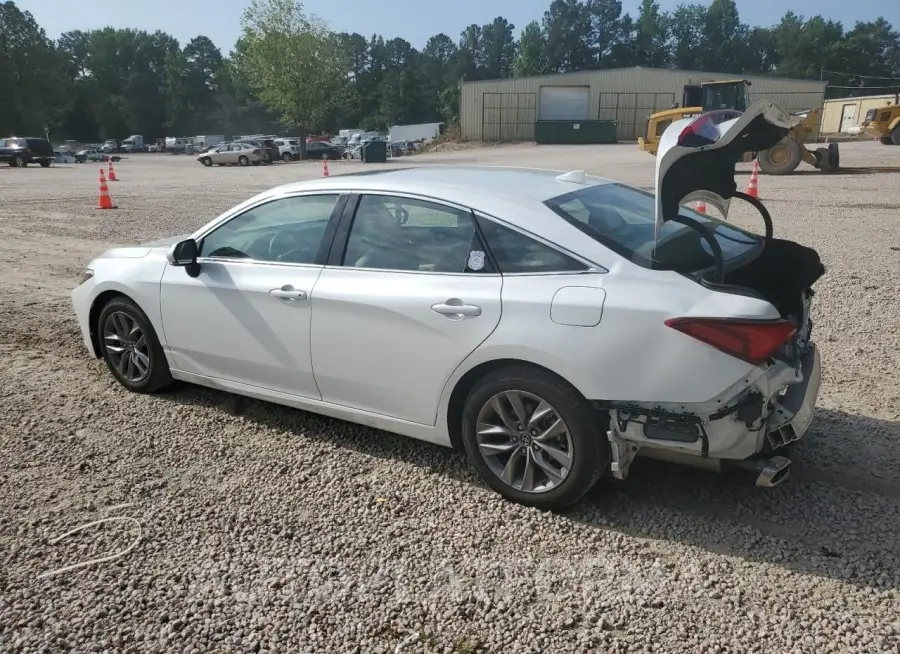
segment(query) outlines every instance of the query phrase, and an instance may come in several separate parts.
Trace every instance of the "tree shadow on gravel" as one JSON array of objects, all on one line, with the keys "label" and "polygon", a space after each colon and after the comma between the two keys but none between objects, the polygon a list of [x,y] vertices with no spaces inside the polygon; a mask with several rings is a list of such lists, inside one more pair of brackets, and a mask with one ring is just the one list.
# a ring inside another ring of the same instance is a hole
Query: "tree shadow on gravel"
[{"label": "tree shadow on gravel", "polygon": [[[900,422],[857,416],[842,411],[819,409],[808,433],[792,450],[793,468],[788,480],[775,489],[757,489],[752,474],[738,470],[716,475],[699,469],[638,458],[625,482],[603,480],[580,503],[562,513],[563,517],[588,528],[674,542],[710,552],[770,564],[798,572],[876,589],[900,588],[900,459]],[[492,493],[477,477],[464,455],[450,449],[334,419],[205,388],[180,384],[158,397],[165,401],[223,410],[264,427],[287,432],[380,459],[405,461],[426,471],[483,488],[486,493]]]}]

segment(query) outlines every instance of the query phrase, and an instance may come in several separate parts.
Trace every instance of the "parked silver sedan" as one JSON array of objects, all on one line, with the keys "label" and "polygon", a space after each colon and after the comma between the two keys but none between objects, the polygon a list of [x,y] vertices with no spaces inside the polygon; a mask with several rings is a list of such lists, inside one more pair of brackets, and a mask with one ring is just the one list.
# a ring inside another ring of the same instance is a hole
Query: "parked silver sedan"
[{"label": "parked silver sedan", "polygon": [[250,144],[244,143],[226,143],[198,155],[198,161],[206,166],[236,164],[241,166],[258,165],[266,159],[265,151]]}]

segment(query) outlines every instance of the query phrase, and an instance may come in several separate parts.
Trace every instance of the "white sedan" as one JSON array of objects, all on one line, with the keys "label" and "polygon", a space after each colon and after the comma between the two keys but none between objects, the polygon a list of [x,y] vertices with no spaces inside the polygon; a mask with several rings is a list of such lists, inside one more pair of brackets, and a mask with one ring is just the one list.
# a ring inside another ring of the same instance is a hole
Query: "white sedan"
[{"label": "white sedan", "polygon": [[820,378],[820,355],[810,336],[811,285],[825,272],[816,252],[793,242],[756,235],[687,208],[685,198],[701,197],[724,210],[735,193],[734,166],[746,148],[762,149],[784,136],[788,118],[775,107],[761,102],[738,119],[716,124],[715,113],[673,124],[660,145],[656,194],[581,173],[508,168],[399,167],[288,184],[252,197],[187,236],[111,250],[92,261],[72,296],[85,345],[129,391],[154,392],[178,379],[278,403],[465,450],[484,482],[509,499],[543,508],[560,508],[576,502],[604,475],[623,480],[635,455],[647,455],[718,468],[730,464],[753,470],[760,486],[775,486],[789,471],[785,447],[802,436],[812,419]]}]

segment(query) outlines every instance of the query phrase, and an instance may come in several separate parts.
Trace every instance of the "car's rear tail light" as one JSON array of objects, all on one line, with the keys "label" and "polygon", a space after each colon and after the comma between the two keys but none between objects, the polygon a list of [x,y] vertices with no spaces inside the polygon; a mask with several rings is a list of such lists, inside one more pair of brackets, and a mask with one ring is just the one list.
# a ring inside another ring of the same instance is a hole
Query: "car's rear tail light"
[{"label": "car's rear tail light", "polygon": [[667,326],[696,339],[723,352],[752,364],[757,365],[772,357],[777,351],[797,330],[793,324],[784,320],[771,321],[713,318],[694,318],[684,317],[665,320]]}]

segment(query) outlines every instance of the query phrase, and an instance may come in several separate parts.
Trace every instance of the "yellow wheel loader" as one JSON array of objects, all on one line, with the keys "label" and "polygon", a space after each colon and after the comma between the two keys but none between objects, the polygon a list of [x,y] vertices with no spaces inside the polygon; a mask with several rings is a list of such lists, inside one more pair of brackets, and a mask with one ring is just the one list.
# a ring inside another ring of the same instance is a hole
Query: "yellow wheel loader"
[{"label": "yellow wheel loader", "polygon": [[[749,107],[749,91],[750,81],[741,79],[704,82],[698,85],[686,86],[684,90],[683,106],[655,113],[649,117],[646,136],[638,139],[639,148],[651,154],[656,155],[661,135],[672,122],[716,110],[732,109],[735,115],[721,114],[724,119],[737,117]],[[826,173],[839,168],[839,149],[836,143],[811,151],[803,144],[815,138],[820,118],[820,109],[792,114],[803,119],[783,139],[769,149],[747,156],[746,160],[758,159],[760,169],[767,174],[782,175],[792,173],[802,161]]]},{"label": "yellow wheel loader", "polygon": [[900,102],[896,98],[894,103],[888,103],[884,106],[869,109],[861,126],[863,132],[879,139],[884,145],[900,145]]}]

